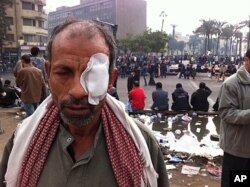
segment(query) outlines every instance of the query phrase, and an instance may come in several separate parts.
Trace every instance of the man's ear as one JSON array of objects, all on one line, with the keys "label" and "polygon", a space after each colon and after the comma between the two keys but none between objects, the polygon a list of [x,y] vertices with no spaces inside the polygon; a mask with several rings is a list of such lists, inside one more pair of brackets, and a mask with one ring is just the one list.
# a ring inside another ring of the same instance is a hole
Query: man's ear
[{"label": "man's ear", "polygon": [[115,68],[110,76],[108,88],[109,91],[114,85],[115,87],[116,82],[118,78],[118,72],[117,68]]}]

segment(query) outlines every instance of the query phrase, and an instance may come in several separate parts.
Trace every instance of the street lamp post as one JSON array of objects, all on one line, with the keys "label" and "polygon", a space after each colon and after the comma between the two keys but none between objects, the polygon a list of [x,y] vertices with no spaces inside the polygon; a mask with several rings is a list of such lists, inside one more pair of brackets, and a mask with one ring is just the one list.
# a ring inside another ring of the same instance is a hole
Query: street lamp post
[{"label": "street lamp post", "polygon": [[165,17],[167,17],[167,13],[166,15],[165,11],[163,11],[160,13],[160,17],[162,17],[162,23],[161,28],[161,32],[163,32],[164,22]]}]

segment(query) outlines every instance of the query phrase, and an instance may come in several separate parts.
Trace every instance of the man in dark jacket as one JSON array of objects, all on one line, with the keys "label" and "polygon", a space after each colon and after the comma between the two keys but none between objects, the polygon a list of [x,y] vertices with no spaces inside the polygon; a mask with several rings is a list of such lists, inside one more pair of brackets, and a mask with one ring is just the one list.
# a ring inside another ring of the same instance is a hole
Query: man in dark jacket
[{"label": "man in dark jacket", "polygon": [[191,105],[193,106],[193,110],[196,111],[208,111],[209,107],[209,103],[207,99],[212,92],[206,85],[204,82],[201,82],[199,85],[199,89],[192,94],[191,99]]},{"label": "man in dark jacket", "polygon": [[177,83],[175,91],[172,93],[172,97],[173,103],[171,109],[175,111],[177,111],[190,110],[191,108],[189,104],[189,97],[188,92],[187,92],[182,88],[182,84],[181,83]]},{"label": "man in dark jacket", "polygon": [[153,104],[151,107],[152,110],[157,110],[161,111],[168,110],[169,107],[168,102],[169,98],[168,100],[168,92],[162,89],[162,84],[161,82],[157,82],[156,85],[156,90],[152,92],[152,96]]},{"label": "man in dark jacket", "polygon": [[3,90],[3,94],[1,94],[0,99],[0,106],[3,107],[13,107],[17,105],[15,105],[17,98],[18,100],[18,98],[15,88],[11,86],[11,81],[9,80],[5,80],[4,85],[2,88]]},{"label": "man in dark jacket", "polygon": [[128,93],[132,90],[134,81],[136,81],[136,76],[134,75],[136,75],[135,71],[132,71],[127,80],[127,87]]}]

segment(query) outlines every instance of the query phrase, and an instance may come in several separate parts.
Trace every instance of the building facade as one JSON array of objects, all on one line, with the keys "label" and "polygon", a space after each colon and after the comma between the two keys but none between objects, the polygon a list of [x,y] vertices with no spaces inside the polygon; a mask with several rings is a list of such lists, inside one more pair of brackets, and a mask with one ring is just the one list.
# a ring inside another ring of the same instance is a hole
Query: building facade
[{"label": "building facade", "polygon": [[125,38],[127,34],[137,35],[143,33],[146,29],[146,0],[81,0],[79,5],[71,7],[63,7],[57,8],[57,10],[49,13],[48,18],[48,30],[50,34],[55,26],[61,23],[67,19],[73,17],[77,19],[98,20],[103,23],[108,25],[112,28],[117,25],[118,27],[116,35],[117,39]]},{"label": "building facade", "polygon": [[46,27],[47,15],[44,11],[44,7],[46,4],[46,0],[16,0],[14,4],[6,9],[7,19],[10,26],[10,30],[8,30],[4,43],[2,52],[4,61],[11,62],[16,62],[19,56],[25,53],[30,53],[31,46],[38,46],[44,53],[46,49],[46,45],[48,37],[48,31]]}]

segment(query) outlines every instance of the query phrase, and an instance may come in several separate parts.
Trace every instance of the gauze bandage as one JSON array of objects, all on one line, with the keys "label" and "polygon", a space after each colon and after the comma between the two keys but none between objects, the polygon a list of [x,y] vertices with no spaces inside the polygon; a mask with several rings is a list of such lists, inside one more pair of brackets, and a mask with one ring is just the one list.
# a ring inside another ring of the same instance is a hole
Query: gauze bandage
[{"label": "gauze bandage", "polygon": [[109,80],[109,57],[105,54],[101,53],[97,53],[97,54],[92,55],[87,65],[87,67],[81,75],[80,80],[81,85],[88,94],[88,102],[93,105],[98,105],[100,100],[102,100],[105,96],[107,92]]}]

